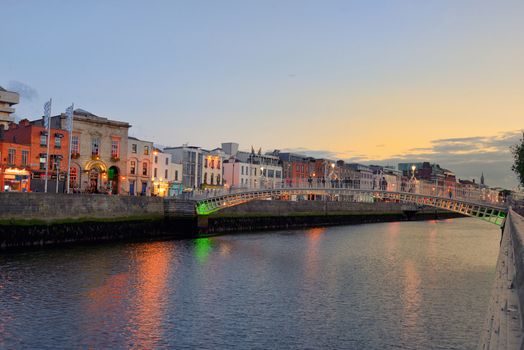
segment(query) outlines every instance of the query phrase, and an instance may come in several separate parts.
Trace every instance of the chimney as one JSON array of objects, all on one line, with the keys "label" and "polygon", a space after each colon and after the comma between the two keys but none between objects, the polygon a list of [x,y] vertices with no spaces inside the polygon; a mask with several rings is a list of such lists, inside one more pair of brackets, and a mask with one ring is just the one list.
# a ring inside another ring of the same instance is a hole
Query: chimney
[{"label": "chimney", "polygon": [[19,125],[22,126],[29,126],[30,123],[28,119],[25,118],[25,119],[20,120]]}]

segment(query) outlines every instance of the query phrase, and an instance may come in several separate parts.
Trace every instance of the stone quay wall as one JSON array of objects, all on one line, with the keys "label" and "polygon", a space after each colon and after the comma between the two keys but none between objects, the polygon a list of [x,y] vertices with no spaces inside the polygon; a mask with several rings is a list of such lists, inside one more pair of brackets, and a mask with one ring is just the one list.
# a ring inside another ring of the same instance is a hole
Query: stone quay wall
[{"label": "stone quay wall", "polygon": [[88,194],[76,194],[72,195],[51,193],[30,193],[4,192],[0,195],[0,223],[7,224],[13,223],[22,224],[54,222],[88,220],[134,219],[149,218],[162,218],[164,214],[164,203],[162,198],[152,197],[116,196]]},{"label": "stone quay wall", "polygon": [[496,267],[496,273],[487,313],[478,348],[483,350],[504,349],[524,349],[524,316],[523,312],[524,300],[524,218],[511,209],[503,229],[500,245],[500,249]]},{"label": "stone quay wall", "polygon": [[0,193],[0,249],[112,240],[141,240],[196,237],[203,234],[296,228],[361,223],[431,219],[458,216],[452,213],[443,213],[434,209],[420,208],[414,205],[382,202],[374,203],[329,202],[325,201],[254,201],[235,207],[224,209],[210,216],[196,216],[195,201],[146,197],[99,195],[93,194],[13,193]]}]

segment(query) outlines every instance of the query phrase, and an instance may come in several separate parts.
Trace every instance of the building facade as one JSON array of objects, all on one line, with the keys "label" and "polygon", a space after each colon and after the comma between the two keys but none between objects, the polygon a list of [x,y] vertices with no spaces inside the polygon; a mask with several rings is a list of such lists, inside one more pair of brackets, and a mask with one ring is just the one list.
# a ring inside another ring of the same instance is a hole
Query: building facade
[{"label": "building facade", "polygon": [[153,154],[153,160],[152,191],[152,195],[163,197],[166,196],[175,196],[181,194],[183,190],[182,181],[182,173],[183,169],[182,164],[173,163],[171,159],[172,158],[171,154],[163,152],[159,149],[154,149]]},{"label": "building facade", "polygon": [[310,172],[309,166],[310,160],[304,155],[292,153],[275,151],[272,153],[280,158],[282,169],[283,181],[286,186],[297,187],[305,186],[308,182],[312,175]]},{"label": "building facade", "polygon": [[128,137],[127,148],[127,172],[128,194],[133,195],[149,196],[152,192],[153,168],[152,164],[153,156],[153,142],[140,140],[133,137]]},{"label": "building facade", "polygon": [[210,151],[194,146],[184,145],[179,147],[172,147],[164,148],[164,152],[171,154],[173,163],[182,164],[182,183],[185,190],[205,189],[223,187],[223,172],[222,167],[225,156],[224,152],[219,148]]},{"label": "building facade", "polygon": [[16,110],[12,107],[19,103],[19,94],[15,92],[8,91],[0,86],[0,125],[4,125],[4,129],[8,128],[9,123],[13,121],[12,115]]},{"label": "building facade", "polygon": [[30,192],[30,176],[31,174],[29,165],[30,159],[30,146],[10,142],[4,139],[3,128],[3,124],[0,127],[0,192]]},{"label": "building facade", "polygon": [[283,186],[283,172],[279,157],[271,153],[263,155],[261,149],[256,153],[252,147],[251,152],[239,151],[237,143],[228,142],[230,143],[223,143],[221,148],[228,162],[224,166],[224,175],[226,182],[230,187],[254,189],[261,188],[276,188]]},{"label": "building facade", "polygon": [[[30,149],[28,163],[26,165],[31,172],[31,190],[41,192],[45,191],[46,163],[49,159],[49,166],[47,171],[48,185],[48,192],[65,192],[69,146],[69,131],[58,128],[51,128],[48,136],[48,131],[42,126],[42,121],[40,120],[33,122],[23,119],[18,124],[10,123],[9,128],[5,133],[6,140],[28,146]],[[49,149],[49,158],[46,155]],[[49,148],[47,144],[49,140]]]},{"label": "building facade", "polygon": [[[73,114],[73,131],[71,139],[71,171],[70,187],[75,192],[123,194],[128,194],[128,185],[126,180],[127,168],[127,148],[128,129],[132,126],[126,122],[116,121],[95,115],[82,109],[76,109]],[[51,128],[67,130],[67,117],[65,113],[51,118]]]}]

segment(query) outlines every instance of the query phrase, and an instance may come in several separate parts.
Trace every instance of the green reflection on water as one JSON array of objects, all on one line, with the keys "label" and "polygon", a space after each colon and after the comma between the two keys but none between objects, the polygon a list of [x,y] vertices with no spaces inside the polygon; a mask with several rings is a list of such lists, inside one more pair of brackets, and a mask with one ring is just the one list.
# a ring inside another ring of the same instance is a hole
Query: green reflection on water
[{"label": "green reflection on water", "polygon": [[212,249],[212,245],[211,240],[210,238],[199,238],[194,240],[195,246],[195,255],[199,263],[205,263]]}]

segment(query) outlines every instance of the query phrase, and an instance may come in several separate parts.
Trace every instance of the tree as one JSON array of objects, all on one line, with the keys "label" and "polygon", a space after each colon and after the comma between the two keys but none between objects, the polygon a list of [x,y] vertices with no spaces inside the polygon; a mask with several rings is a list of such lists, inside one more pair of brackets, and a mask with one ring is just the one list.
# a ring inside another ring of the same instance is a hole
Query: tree
[{"label": "tree", "polygon": [[524,188],[524,131],[523,136],[519,143],[515,145],[511,146],[511,151],[513,155],[514,159],[514,163],[511,168],[516,174],[519,180],[520,186]]}]

